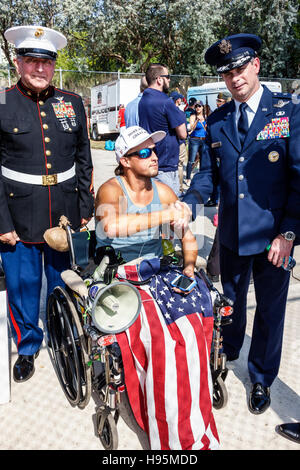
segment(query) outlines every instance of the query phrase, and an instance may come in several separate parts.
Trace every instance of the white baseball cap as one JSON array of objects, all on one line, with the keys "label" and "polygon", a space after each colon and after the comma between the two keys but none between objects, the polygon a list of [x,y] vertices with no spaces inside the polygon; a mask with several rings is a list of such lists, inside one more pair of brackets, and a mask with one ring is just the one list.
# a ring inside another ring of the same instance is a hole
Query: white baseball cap
[{"label": "white baseball cap", "polygon": [[44,58],[56,59],[57,55],[57,50],[61,49],[66,46],[67,40],[65,36],[57,31],[41,26],[32,25],[28,26],[18,26],[10,28],[4,33],[5,38],[10,42],[14,44],[18,55],[25,56],[30,56]]},{"label": "white baseball cap", "polygon": [[151,134],[142,128],[138,126],[133,126],[126,128],[122,129],[122,131],[117,139],[115,143],[115,149],[116,159],[119,164],[121,158],[130,150],[146,141],[150,138],[156,143],[162,140],[166,135],[166,131],[157,131]]}]

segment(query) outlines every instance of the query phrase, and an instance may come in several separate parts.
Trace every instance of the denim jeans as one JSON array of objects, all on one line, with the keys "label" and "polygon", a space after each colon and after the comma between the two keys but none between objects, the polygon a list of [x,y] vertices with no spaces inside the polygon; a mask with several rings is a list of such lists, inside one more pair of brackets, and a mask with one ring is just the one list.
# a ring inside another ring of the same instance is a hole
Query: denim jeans
[{"label": "denim jeans", "polygon": [[192,168],[194,163],[196,159],[197,153],[199,153],[200,163],[200,168],[201,166],[201,158],[202,154],[203,140],[191,137],[190,136],[189,140],[188,161],[186,178],[189,179],[191,178]]}]

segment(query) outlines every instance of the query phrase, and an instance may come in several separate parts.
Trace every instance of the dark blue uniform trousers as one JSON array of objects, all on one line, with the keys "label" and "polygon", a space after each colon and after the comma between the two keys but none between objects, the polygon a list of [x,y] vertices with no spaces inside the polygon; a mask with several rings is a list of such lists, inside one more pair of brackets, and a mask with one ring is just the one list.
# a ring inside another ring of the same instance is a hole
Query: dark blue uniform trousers
[{"label": "dark blue uniform trousers", "polygon": [[14,248],[6,244],[0,244],[0,251],[5,275],[9,309],[9,313],[13,336],[18,348],[18,354],[27,355],[34,355],[38,350],[43,340],[43,332],[39,325],[40,300],[42,283],[43,265],[47,282],[47,297],[57,285],[63,286],[64,284],[60,276],[61,272],[69,267],[70,263],[69,253],[63,253],[53,250],[46,243],[38,244],[26,244],[18,241]]},{"label": "dark blue uniform trousers", "polygon": [[266,387],[270,387],[278,373],[281,355],[285,311],[288,291],[290,273],[281,268],[276,267],[267,260],[267,251],[260,254],[248,256],[240,256],[222,245],[220,245],[220,254],[221,277],[224,294],[234,301],[234,311],[232,316],[233,324],[224,327],[222,334],[223,338],[224,350],[229,359],[237,358],[242,347],[246,328],[246,305],[250,276],[252,270],[256,297],[256,308],[253,327],[251,344],[248,359],[248,366],[251,383],[260,383]]}]

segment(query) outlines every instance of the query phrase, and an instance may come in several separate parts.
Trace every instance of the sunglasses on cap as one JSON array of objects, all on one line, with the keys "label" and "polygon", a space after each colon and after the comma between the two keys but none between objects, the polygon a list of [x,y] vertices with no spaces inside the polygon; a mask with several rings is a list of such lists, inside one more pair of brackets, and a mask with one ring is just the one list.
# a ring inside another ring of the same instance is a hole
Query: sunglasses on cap
[{"label": "sunglasses on cap", "polygon": [[145,159],[150,157],[152,153],[153,149],[151,148],[147,148],[134,152],[130,154],[125,155],[126,157],[137,156],[142,159]]}]

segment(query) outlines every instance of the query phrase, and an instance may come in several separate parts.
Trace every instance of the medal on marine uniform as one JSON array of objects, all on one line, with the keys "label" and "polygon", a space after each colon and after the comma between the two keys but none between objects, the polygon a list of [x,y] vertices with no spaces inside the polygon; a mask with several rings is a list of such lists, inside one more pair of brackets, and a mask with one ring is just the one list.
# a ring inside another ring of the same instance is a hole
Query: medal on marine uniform
[{"label": "medal on marine uniform", "polygon": [[58,103],[52,103],[53,108],[56,116],[58,118],[62,125],[64,130],[66,130],[71,129],[68,120],[69,119],[72,126],[75,127],[76,125],[76,115],[73,107],[71,102],[65,102],[63,96],[59,96],[55,98],[58,100]]}]

